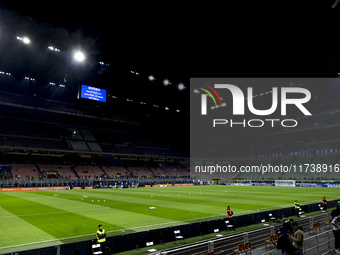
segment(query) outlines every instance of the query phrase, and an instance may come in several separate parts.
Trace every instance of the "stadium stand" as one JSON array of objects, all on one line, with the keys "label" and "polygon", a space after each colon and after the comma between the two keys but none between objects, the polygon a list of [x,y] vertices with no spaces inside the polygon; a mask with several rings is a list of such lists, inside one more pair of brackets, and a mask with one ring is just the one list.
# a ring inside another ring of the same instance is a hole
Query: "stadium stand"
[{"label": "stadium stand", "polygon": [[128,165],[127,170],[131,172],[133,176],[142,177],[153,177],[153,175],[152,171],[148,169],[145,167],[133,167],[129,166]]},{"label": "stadium stand", "polygon": [[32,164],[12,164],[12,174],[13,178],[17,180],[24,179],[29,179],[27,180],[34,179],[39,179],[40,174],[36,167],[36,165]]},{"label": "stadium stand", "polygon": [[[128,69],[127,75],[115,64],[109,67],[98,61],[103,59],[95,39],[82,37],[81,33],[70,33],[64,29],[51,26],[28,17],[21,17],[13,12],[0,9],[1,32],[5,32],[1,43],[0,78],[1,85],[0,98],[0,161],[6,169],[1,169],[1,187],[65,186],[69,189],[90,187],[97,188],[119,187],[123,188],[150,186],[158,184],[208,184],[211,180],[205,176],[198,182],[190,176],[188,129],[188,105],[179,103],[188,99],[188,94],[182,97],[167,90],[158,90],[135,78],[140,75]],[[327,101],[314,108],[312,117],[298,117],[299,126],[293,129],[280,126],[254,130],[245,134],[230,132],[234,136],[232,140],[225,139],[227,147],[225,153],[228,162],[239,170],[241,166],[270,166],[312,164],[331,165],[340,164],[340,140],[337,134],[340,123],[340,101]],[[271,246],[267,251],[263,239],[273,235],[276,225],[234,234],[170,250],[166,254],[190,254],[195,250],[199,254],[231,254],[240,243],[237,253],[251,251],[255,254],[272,254]],[[290,173],[272,172],[265,175],[255,172],[238,172],[225,174],[214,180],[220,184],[233,184],[239,180],[247,180],[246,185],[263,182],[268,186],[276,180],[296,180],[300,183],[314,183],[318,181],[339,181],[338,172],[317,173],[313,174],[301,172]],[[137,232],[107,237],[108,245],[117,248],[116,252],[134,249],[152,235],[150,231]],[[312,254],[333,250],[330,230],[306,234],[305,252]],[[39,250],[16,252],[20,254],[87,254],[86,246],[92,244],[90,239],[85,242],[70,243],[65,243]],[[108,102],[104,104],[75,98],[81,83],[96,84],[108,88]],[[180,226],[182,235],[194,237],[208,233],[216,225],[225,231],[225,219],[186,224]],[[72,66],[66,44],[81,41],[87,45],[89,62],[80,66]],[[29,27],[35,41],[32,48],[23,48],[19,38],[11,37],[16,32],[21,31]],[[306,229],[316,222],[326,222],[329,217],[327,213],[299,219],[299,224]],[[262,217],[260,213],[252,215],[240,215],[235,221],[239,228]],[[176,241],[172,228],[154,229],[155,236]],[[46,48],[47,43],[53,42],[62,45],[61,55],[53,56]],[[157,96],[152,103],[143,103],[144,99],[150,97],[150,90]],[[208,162],[223,164],[218,158]],[[6,24],[11,24],[13,29],[7,29]],[[24,75],[37,77],[30,79]],[[131,72],[136,77],[130,78]],[[61,59],[66,56],[67,62]]]},{"label": "stadium stand", "polygon": [[119,166],[103,166],[101,167],[105,173],[107,173],[108,177],[113,179],[122,177],[123,176],[129,176],[130,174],[130,173],[126,168]]},{"label": "stadium stand", "polygon": [[80,178],[87,178],[100,179],[105,177],[106,179],[106,175],[102,169],[97,166],[76,166],[75,165],[74,170]]},{"label": "stadium stand", "polygon": [[60,165],[51,165],[39,164],[39,169],[40,167],[41,172],[48,171],[54,171],[58,173],[60,178],[65,179],[73,179],[77,178],[77,177],[74,171],[71,170],[70,166]]}]

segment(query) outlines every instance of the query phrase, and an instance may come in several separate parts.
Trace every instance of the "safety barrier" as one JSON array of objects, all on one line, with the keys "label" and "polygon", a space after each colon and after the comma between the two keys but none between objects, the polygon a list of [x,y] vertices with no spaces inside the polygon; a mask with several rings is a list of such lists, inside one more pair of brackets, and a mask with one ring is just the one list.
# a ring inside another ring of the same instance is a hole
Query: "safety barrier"
[{"label": "safety barrier", "polygon": [[[183,254],[201,254],[212,251],[216,254],[233,254],[232,251],[236,248],[239,243],[244,243],[250,241],[252,248],[260,247],[269,236],[275,233],[276,228],[280,225],[275,225],[271,218],[278,218],[284,216],[289,217],[296,214],[292,206],[291,208],[282,208],[271,211],[259,212],[252,214],[233,216],[233,223],[236,228],[258,223],[260,223],[264,220],[270,225],[255,230],[234,234],[231,231],[229,235],[216,238],[206,241],[166,251],[162,254],[178,255]],[[188,238],[214,233],[215,228],[220,230],[218,231],[223,231],[227,230],[226,219],[215,219],[213,220],[205,221],[170,227],[139,232],[135,232],[122,235],[118,235],[107,237],[107,246],[115,253],[127,251],[145,247],[147,242],[153,242],[154,245],[176,241],[174,234],[174,230],[180,230],[181,234],[187,239]],[[73,254],[84,255],[91,254],[91,244],[97,240],[85,240],[87,241],[76,242],[26,251],[5,254],[8,255],[42,255],[64,255]],[[325,223],[330,219],[329,212],[309,217],[301,217],[298,221],[300,225],[306,230],[316,222]],[[320,210],[319,203],[314,203],[302,207],[305,212],[311,212]],[[335,207],[338,202],[336,199],[328,202],[329,208]],[[319,242],[318,247],[312,249],[323,249],[321,246],[326,244]],[[329,236],[327,246],[331,242],[331,238]],[[315,255],[319,253],[307,253]],[[317,242],[320,240],[315,240],[312,242]],[[268,254],[278,254],[273,252]],[[0,249],[0,255],[3,250]]]},{"label": "safety barrier", "polygon": [[38,191],[55,190],[65,190],[70,188],[67,186],[60,186],[58,187],[30,187],[12,188],[0,188],[0,192],[8,192],[25,191]]},{"label": "safety barrier", "polygon": [[[274,234],[276,229],[282,225],[280,223],[275,225],[269,226],[259,229],[212,239],[191,245],[188,245],[172,249],[164,250],[160,252],[154,252],[149,255],[183,255],[188,254],[195,255],[199,255],[211,252],[216,255],[221,254],[225,255],[234,254],[233,250],[237,248],[238,244],[250,242],[254,254],[269,255],[281,255],[283,251],[277,250],[275,246],[272,250],[266,251],[266,248],[260,250],[256,253],[253,248],[264,247],[264,242],[269,236]],[[325,228],[324,232],[310,236],[304,239],[304,254],[310,255],[333,254],[334,248],[334,239],[332,230],[323,225],[331,215],[328,213],[324,213],[319,215],[302,218],[298,220],[299,226],[305,226],[302,228],[306,229],[315,222],[319,222],[322,223],[322,228]]]}]

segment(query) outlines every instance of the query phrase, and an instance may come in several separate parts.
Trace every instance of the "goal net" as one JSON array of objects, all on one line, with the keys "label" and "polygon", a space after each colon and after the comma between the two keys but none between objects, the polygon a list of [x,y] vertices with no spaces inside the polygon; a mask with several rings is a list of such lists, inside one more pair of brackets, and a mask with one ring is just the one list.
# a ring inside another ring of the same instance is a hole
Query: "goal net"
[{"label": "goal net", "polygon": [[275,186],[282,186],[291,187],[295,187],[295,180],[275,180]]}]

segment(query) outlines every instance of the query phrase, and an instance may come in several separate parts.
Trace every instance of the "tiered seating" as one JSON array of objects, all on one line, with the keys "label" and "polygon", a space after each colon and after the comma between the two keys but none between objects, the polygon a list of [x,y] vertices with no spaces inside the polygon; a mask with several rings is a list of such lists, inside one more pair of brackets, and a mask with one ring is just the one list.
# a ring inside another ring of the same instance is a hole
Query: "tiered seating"
[{"label": "tiered seating", "polygon": [[[137,154],[157,156],[178,157],[175,150],[169,148],[169,141],[165,142],[166,138],[160,137],[156,137],[155,133],[138,124],[136,120],[129,122],[124,116],[124,121],[117,121],[117,119],[110,119],[105,117],[105,111],[100,110],[89,107],[51,100],[23,96],[4,92],[0,92],[0,103],[5,114],[0,121],[0,147],[17,147],[31,149],[71,150],[82,151],[104,152],[128,154]],[[97,116],[101,118],[95,120],[102,123],[96,126],[93,119],[88,116]],[[111,116],[115,116],[110,109],[107,113]]]},{"label": "tiered seating", "polygon": [[35,179],[39,178],[39,173],[35,165],[33,164],[11,164],[12,168],[12,175],[14,179]]},{"label": "tiered seating", "polygon": [[46,100],[39,100],[40,106],[41,107],[45,109],[49,109],[57,111],[66,112],[74,112],[74,110],[71,104],[59,102],[58,101]]},{"label": "tiered seating", "polygon": [[95,139],[90,130],[86,129],[81,129],[79,130],[80,132],[83,136],[86,141],[95,141]]},{"label": "tiered seating", "polygon": [[118,146],[111,145],[105,144],[100,144],[101,147],[103,151],[107,152],[118,153],[131,154],[135,154],[135,152],[132,147],[126,146],[122,146],[124,145]]},{"label": "tiered seating", "polygon": [[133,173],[134,176],[143,177],[153,177],[153,173],[148,169],[144,167],[127,167],[128,170],[132,173]]},{"label": "tiered seating", "polygon": [[[313,161],[312,164],[323,166],[332,166],[338,155],[339,154],[333,154],[317,155]],[[316,171],[312,173],[310,172],[304,173],[303,178],[314,179],[323,179],[329,176],[330,172],[331,171],[327,171],[326,173],[321,171],[321,172]]]},{"label": "tiered seating", "polygon": [[[277,159],[279,158],[257,158],[253,160],[249,165],[254,166],[266,166],[269,164],[274,165],[275,161],[279,160]],[[267,179],[269,175],[263,176],[262,177],[261,172],[253,171],[254,172],[243,173],[238,176],[238,178],[242,178],[252,180],[261,179],[259,178],[267,177]]]},{"label": "tiered seating", "polygon": [[118,166],[102,166],[102,169],[107,173],[108,177],[113,178],[117,177],[118,176],[126,176],[130,174],[124,167]]},{"label": "tiered seating", "polygon": [[97,166],[76,166],[74,170],[76,171],[79,176],[79,177],[84,178],[98,178],[105,175],[105,173]]},{"label": "tiered seating", "polygon": [[181,166],[177,163],[174,163],[164,162],[160,164],[162,165],[162,167],[165,171],[169,173],[170,176],[188,176],[190,175],[190,171],[187,169]]},{"label": "tiered seating", "polygon": [[340,176],[339,178],[339,172],[335,171],[334,170],[335,165],[337,168],[340,164],[340,157],[338,157],[336,163],[335,161],[333,167],[332,172],[328,171],[329,172],[327,176],[330,179],[339,180]]},{"label": "tiered seating", "polygon": [[162,168],[160,167],[150,167],[150,170],[153,172],[154,176],[165,177],[166,177],[173,176]]},{"label": "tiered seating", "polygon": [[39,166],[41,171],[43,172],[46,171],[57,171],[59,174],[61,179],[62,178],[66,178],[75,179],[76,177],[74,173],[71,169],[70,166],[58,165],[46,165],[40,164]]},{"label": "tiered seating", "polygon": [[79,140],[83,140],[83,138],[80,133],[78,129],[77,128],[73,128],[69,127],[68,130],[70,134],[70,138]]},{"label": "tiered seating", "polygon": [[69,143],[72,149],[74,150],[85,151],[89,151],[89,149],[87,145],[84,141],[79,141],[69,140]]},{"label": "tiered seating", "polygon": [[102,150],[102,149],[98,143],[94,142],[87,142],[87,144],[90,150],[93,151],[101,152]]},{"label": "tiered seating", "polygon": [[0,102],[7,103],[23,105],[32,106],[36,106],[37,101],[36,98],[29,97],[27,96],[12,94],[10,93],[0,92]]}]

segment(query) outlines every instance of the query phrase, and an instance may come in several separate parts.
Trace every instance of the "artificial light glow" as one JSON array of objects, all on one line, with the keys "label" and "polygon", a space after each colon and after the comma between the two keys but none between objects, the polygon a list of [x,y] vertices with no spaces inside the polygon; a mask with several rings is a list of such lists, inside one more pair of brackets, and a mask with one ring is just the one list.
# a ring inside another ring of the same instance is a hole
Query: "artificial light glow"
[{"label": "artificial light glow", "polygon": [[27,37],[25,37],[22,39],[25,44],[29,44],[30,43],[30,39]]},{"label": "artificial light glow", "polygon": [[171,84],[169,80],[165,79],[163,82],[164,85],[166,86]]},{"label": "artificial light glow", "polygon": [[59,52],[60,50],[60,49],[52,47],[54,46],[49,46],[48,49],[52,51],[56,51]]},{"label": "artificial light glow", "polygon": [[183,90],[187,87],[183,86],[185,85],[181,83],[179,85],[178,83],[178,88],[179,90]]},{"label": "artificial light glow", "polygon": [[85,55],[81,52],[79,51],[75,53],[74,56],[75,60],[79,61],[80,62],[84,61],[85,59]]},{"label": "artificial light glow", "polygon": [[151,81],[155,80],[155,77],[151,75],[147,78]]}]

